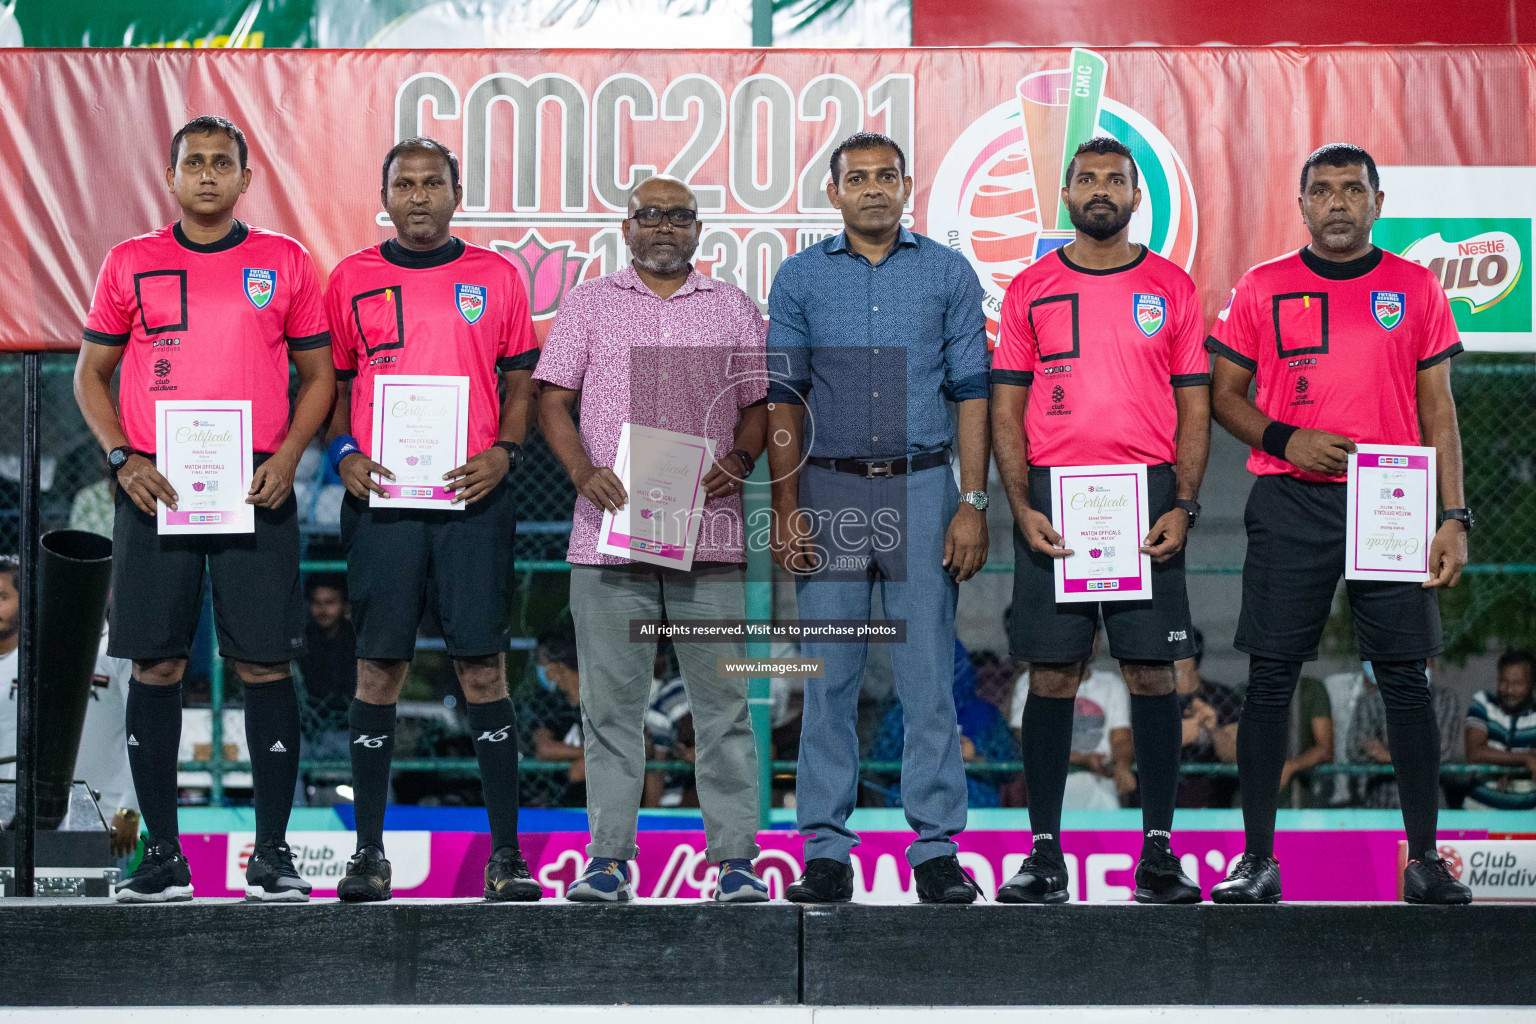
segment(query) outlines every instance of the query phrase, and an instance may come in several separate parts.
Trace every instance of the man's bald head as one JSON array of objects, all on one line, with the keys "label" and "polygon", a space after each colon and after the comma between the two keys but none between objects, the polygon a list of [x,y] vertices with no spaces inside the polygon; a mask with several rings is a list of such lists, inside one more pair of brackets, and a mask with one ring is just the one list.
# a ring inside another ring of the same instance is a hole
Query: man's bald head
[{"label": "man's bald head", "polygon": [[631,190],[626,210],[631,217],[638,209],[647,206],[657,206],[664,209],[681,206],[697,210],[697,199],[689,186],[679,179],[665,175],[654,175],[641,182]]},{"label": "man's bald head", "polygon": [[[649,178],[639,184],[631,191],[628,202],[628,215],[622,225],[622,235],[636,265],[645,271],[663,278],[687,276],[700,241],[700,224],[697,218],[697,200],[692,190],[683,181],[663,175]],[[682,223],[672,220],[674,213]]]}]

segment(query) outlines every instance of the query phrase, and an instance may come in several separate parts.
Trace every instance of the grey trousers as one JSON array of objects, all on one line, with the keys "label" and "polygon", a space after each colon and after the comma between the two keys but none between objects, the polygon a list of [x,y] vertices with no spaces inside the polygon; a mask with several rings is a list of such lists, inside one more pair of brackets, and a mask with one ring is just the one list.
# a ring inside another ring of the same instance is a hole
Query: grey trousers
[{"label": "grey trousers", "polygon": [[[591,835],[588,856],[630,860],[637,856],[636,829],[643,788],[646,751],[643,730],[657,644],[630,642],[630,619],[742,619],[745,615],[744,566],[718,563],[688,572],[637,564],[618,567],[572,565],[569,603],[576,629],[584,736],[588,812]],[[759,781],[756,747],[750,720],[745,679],[717,679],[717,658],[743,658],[742,642],[701,644],[674,641],[697,736],[695,775],[710,861],[757,857]]]}]

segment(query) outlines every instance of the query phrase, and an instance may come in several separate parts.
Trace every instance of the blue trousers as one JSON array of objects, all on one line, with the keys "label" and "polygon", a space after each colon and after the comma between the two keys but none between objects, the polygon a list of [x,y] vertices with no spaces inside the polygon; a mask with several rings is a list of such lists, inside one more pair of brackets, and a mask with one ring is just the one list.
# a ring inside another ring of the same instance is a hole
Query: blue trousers
[{"label": "blue trousers", "polygon": [[[880,586],[885,618],[906,621],[905,642],[891,648],[896,693],[903,706],[905,725],[900,794],[907,820],[918,836],[907,852],[910,865],[958,852],[952,837],[964,829],[967,818],[967,792],[953,696],[956,584],[942,564],[944,537],[960,499],[950,469],[943,465],[904,476],[870,479],[806,465],[800,473],[800,506],[819,515],[816,544],[826,563],[821,570],[797,579],[798,618],[869,620],[874,585]],[[805,857],[848,861],[858,838],[846,825],[858,796],[857,706],[867,651],[867,644],[804,641],[801,655],[824,660],[825,678],[806,680],[796,798],[798,830],[806,836]]]}]

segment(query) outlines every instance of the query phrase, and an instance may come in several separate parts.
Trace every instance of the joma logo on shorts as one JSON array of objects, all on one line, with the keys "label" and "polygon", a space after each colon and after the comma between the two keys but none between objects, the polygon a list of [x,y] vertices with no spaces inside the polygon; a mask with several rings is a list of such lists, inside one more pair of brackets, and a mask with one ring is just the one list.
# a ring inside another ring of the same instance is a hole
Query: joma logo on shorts
[{"label": "joma logo on shorts", "polygon": [[1186,640],[1188,636],[1187,631],[1183,630],[1174,630],[1168,632],[1167,642],[1171,643]]}]

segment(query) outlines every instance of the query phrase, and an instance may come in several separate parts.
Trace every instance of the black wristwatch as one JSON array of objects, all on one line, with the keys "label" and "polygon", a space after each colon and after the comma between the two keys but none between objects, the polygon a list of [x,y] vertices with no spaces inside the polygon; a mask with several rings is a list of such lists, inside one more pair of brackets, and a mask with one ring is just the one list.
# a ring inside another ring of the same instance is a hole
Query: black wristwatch
[{"label": "black wristwatch", "polygon": [[1199,503],[1191,499],[1176,499],[1173,504],[1177,508],[1181,509],[1187,513],[1189,518],[1188,526],[1193,527],[1197,522],[1201,513],[1201,507]]},{"label": "black wristwatch", "polygon": [[508,464],[507,475],[511,475],[519,466],[523,458],[523,451],[520,444],[510,441],[498,441],[493,445],[507,452],[508,458]]},{"label": "black wristwatch", "polygon": [[1474,526],[1475,518],[1471,508],[1453,508],[1443,510],[1440,520],[1442,524],[1448,520],[1455,520],[1461,522],[1466,532],[1470,533]]},{"label": "black wristwatch", "polygon": [[107,460],[111,472],[115,477],[122,468],[130,456],[142,454],[130,446],[125,445],[112,448],[107,455]]},{"label": "black wristwatch", "polygon": [[744,470],[743,475],[743,479],[751,476],[755,468],[755,460],[745,450],[738,448],[734,448],[728,454],[737,456],[741,461]]}]

